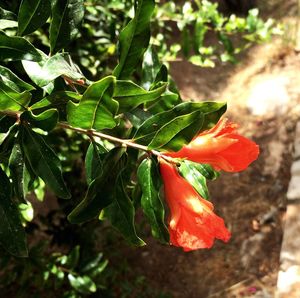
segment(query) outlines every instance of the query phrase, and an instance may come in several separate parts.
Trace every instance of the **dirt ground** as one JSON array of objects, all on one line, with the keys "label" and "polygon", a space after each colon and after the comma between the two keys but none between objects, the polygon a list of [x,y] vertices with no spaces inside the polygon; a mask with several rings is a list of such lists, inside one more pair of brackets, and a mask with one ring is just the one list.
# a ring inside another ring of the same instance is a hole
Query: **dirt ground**
[{"label": "dirt ground", "polygon": [[[292,160],[293,142],[296,123],[299,119],[300,85],[300,54],[280,37],[268,44],[251,48],[241,59],[241,63],[236,66],[224,66],[220,65],[213,69],[201,69],[186,62],[179,62],[171,65],[171,72],[184,98],[191,98],[198,101],[207,100],[228,101],[227,117],[240,124],[240,132],[258,143],[261,151],[259,159],[244,172],[233,174],[223,173],[219,179],[210,184],[210,192],[217,214],[225,219],[226,224],[232,233],[232,237],[228,244],[217,241],[212,249],[186,253],[174,247],[166,247],[149,238],[148,246],[129,252],[128,262],[135,273],[145,276],[152,287],[168,293],[175,298],[238,297],[259,297],[264,298],[273,297],[276,286],[286,203],[286,194],[290,176],[290,168]],[[283,3],[285,10],[296,7]]]}]

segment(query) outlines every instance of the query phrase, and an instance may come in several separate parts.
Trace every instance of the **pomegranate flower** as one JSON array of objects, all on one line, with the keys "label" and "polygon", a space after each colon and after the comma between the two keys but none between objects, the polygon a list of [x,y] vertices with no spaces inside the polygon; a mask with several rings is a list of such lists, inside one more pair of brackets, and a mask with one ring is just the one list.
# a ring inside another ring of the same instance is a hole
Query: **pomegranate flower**
[{"label": "pomegranate flower", "polygon": [[213,211],[213,204],[203,199],[189,183],[179,175],[175,166],[161,159],[160,160],[160,169],[164,185],[165,197],[170,209],[169,225],[170,241],[174,246],[182,247],[186,251],[194,250],[202,248],[210,248],[213,244],[215,238],[222,240],[226,243],[230,237],[230,233],[225,227],[223,219],[217,216]]},{"label": "pomegranate flower", "polygon": [[183,146],[178,152],[170,152],[164,153],[164,155],[176,158],[185,158],[192,161],[200,163],[207,163],[214,167],[215,170],[223,170],[229,172],[238,172],[247,168],[251,162],[257,159],[259,152],[259,148],[257,144],[250,140],[240,135],[236,132],[237,124],[228,121],[228,119],[224,118],[219,121],[214,127],[201,133],[196,137],[187,145]]}]

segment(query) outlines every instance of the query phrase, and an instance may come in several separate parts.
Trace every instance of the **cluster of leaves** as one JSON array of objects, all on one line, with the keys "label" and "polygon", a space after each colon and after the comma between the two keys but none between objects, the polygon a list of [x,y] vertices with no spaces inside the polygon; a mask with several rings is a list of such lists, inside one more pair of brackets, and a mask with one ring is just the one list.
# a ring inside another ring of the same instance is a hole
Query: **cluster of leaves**
[{"label": "cluster of leaves", "polygon": [[[84,5],[81,1],[53,1],[50,6],[45,6],[46,1],[38,1],[33,6],[30,0],[23,0],[19,8],[17,30],[12,30],[12,26],[7,26],[1,33],[0,40],[1,54],[0,111],[1,115],[0,178],[1,193],[0,208],[3,219],[0,228],[0,243],[11,253],[17,256],[27,256],[25,232],[19,214],[18,205],[27,203],[27,194],[43,181],[59,198],[69,199],[71,195],[63,178],[61,159],[69,158],[67,153],[58,156],[51,147],[50,140],[55,141],[51,136],[59,129],[66,128],[87,135],[85,142],[90,142],[85,159],[87,191],[81,202],[73,210],[67,218],[73,223],[82,223],[97,217],[109,220],[124,236],[129,242],[138,245],[144,245],[144,241],[138,237],[135,229],[134,218],[135,210],[140,204],[152,228],[153,235],[163,242],[168,243],[168,233],[164,223],[164,210],[159,191],[160,181],[155,158],[145,158],[141,152],[128,148],[137,146],[145,151],[156,150],[177,150],[190,141],[196,134],[213,126],[226,110],[226,104],[210,102],[202,103],[187,102],[182,103],[179,95],[169,79],[166,67],[160,63],[153,47],[149,45],[150,37],[150,23],[155,4],[153,0],[138,1],[133,18],[119,34],[119,62],[111,74],[95,82],[87,80],[68,54],[60,51],[74,38],[83,15]],[[50,43],[50,56],[33,46],[24,35],[29,34],[45,23],[50,15],[49,37]],[[13,13],[2,9],[4,24]],[[135,82],[129,80],[138,72],[140,79]],[[190,164],[185,170],[194,171],[194,166]],[[205,176],[204,171],[200,170],[199,175]],[[133,140],[128,142],[125,138]]]},{"label": "cluster of leaves", "polygon": [[[17,283],[18,287],[13,294],[17,297],[23,297],[24,293],[34,292],[36,297],[43,295],[49,290],[51,291],[51,297],[55,293],[61,297],[76,298],[82,297],[94,293],[100,293],[105,290],[105,276],[103,272],[108,264],[107,260],[103,259],[103,254],[99,253],[91,257],[87,257],[80,253],[80,246],[76,246],[69,254],[56,253],[52,253],[49,258],[45,258],[45,249],[47,244],[38,243],[30,249],[28,259],[16,259],[11,263],[12,257],[8,254],[2,254],[2,258],[0,262],[1,266],[1,273],[4,274],[4,270],[11,269],[6,272],[5,279],[1,279],[0,288],[4,291],[7,286]],[[9,268],[9,264],[12,264],[13,268]]]}]

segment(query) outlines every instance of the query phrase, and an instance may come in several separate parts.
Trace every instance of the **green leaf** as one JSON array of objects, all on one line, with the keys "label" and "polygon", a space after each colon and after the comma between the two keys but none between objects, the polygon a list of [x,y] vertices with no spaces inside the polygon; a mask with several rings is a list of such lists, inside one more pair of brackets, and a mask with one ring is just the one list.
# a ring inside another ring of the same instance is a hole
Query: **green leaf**
[{"label": "green leaf", "polygon": [[27,83],[21,79],[16,75],[9,69],[5,67],[0,65],[0,78],[3,82],[5,85],[18,92],[27,91],[25,90],[30,91],[35,89],[33,86]]},{"label": "green leaf", "polygon": [[162,84],[159,88],[149,91],[147,91],[134,83],[130,81],[124,81],[117,81],[113,96],[115,100],[119,101],[120,112],[129,111],[137,107],[141,104],[151,102],[155,100],[160,97],[162,93],[166,90],[167,83]]},{"label": "green leaf", "polygon": [[193,40],[194,50],[196,54],[200,54],[200,48],[203,47],[204,38],[206,33],[208,29],[204,22],[202,17],[198,17],[195,24],[194,32],[194,36]]},{"label": "green leaf", "polygon": [[4,30],[8,28],[14,28],[18,27],[18,22],[10,20],[0,19],[0,30]]},{"label": "green leaf", "polygon": [[85,163],[86,177],[88,184],[89,184],[102,173],[102,169],[103,157],[100,156],[107,152],[108,151],[106,149],[95,142],[93,142],[95,141],[91,142],[88,148],[85,159]]},{"label": "green leaf", "polygon": [[50,0],[23,0],[20,6],[18,16],[18,25],[19,23],[18,34],[23,35],[29,34],[33,32],[45,24],[50,15],[51,11],[51,7]]},{"label": "green leaf", "polygon": [[28,186],[30,182],[31,178],[26,166],[19,138],[17,138],[12,149],[12,151],[9,160],[9,167],[11,174],[11,176],[13,183],[14,192],[16,196],[21,202],[25,202],[26,195],[28,191]]},{"label": "green leaf", "polygon": [[206,183],[206,179],[201,173],[194,165],[196,163],[190,163],[184,161],[180,163],[179,172],[195,189],[200,195],[202,197],[207,200],[209,200],[209,194],[208,189]]},{"label": "green leaf", "polygon": [[21,118],[21,119],[26,121],[33,125],[33,126],[41,129],[45,131],[50,131],[56,127],[58,120],[58,114],[57,110],[52,108],[45,111],[37,115],[34,114],[30,111],[26,111],[22,113]]},{"label": "green leaf", "polygon": [[12,199],[11,184],[8,178],[5,174],[0,167],[0,215],[1,219],[0,224],[0,242],[7,251],[11,254],[20,257],[24,257],[28,256],[27,246],[26,241],[26,235],[19,216],[19,212],[17,207],[13,204]]},{"label": "green leaf", "polygon": [[[103,253],[98,253],[97,255],[90,258],[86,261],[80,271],[84,273],[87,273],[94,270],[95,269],[100,265],[100,261],[101,261],[103,257]],[[103,267],[103,269],[102,272],[104,269]],[[107,262],[106,263],[107,265]]]},{"label": "green leaf", "polygon": [[79,68],[75,66],[70,57],[68,53],[59,53],[53,56],[49,57],[42,52],[39,53],[44,57],[40,62],[24,61],[22,63],[24,68],[26,72],[33,82],[35,82],[38,86],[43,87],[54,81],[57,78],[61,76],[65,76],[75,81],[84,78],[83,74],[77,69]]},{"label": "green leaf", "polygon": [[80,223],[85,222],[99,216],[101,210],[107,206],[112,202],[112,193],[114,188],[117,175],[119,171],[119,166],[121,162],[121,158],[125,152],[125,148],[121,147],[117,147],[108,152],[105,157],[103,161],[102,174],[94,179],[89,185],[87,192],[84,199],[75,208],[69,215],[68,218],[71,223]]},{"label": "green leaf", "polygon": [[0,19],[11,20],[15,21],[17,18],[17,16],[12,12],[4,9],[0,7]]},{"label": "green leaf", "polygon": [[14,125],[10,127],[7,133],[6,132],[2,138],[0,146],[0,163],[2,163],[7,164],[15,141],[15,136],[18,130],[18,126],[16,125]]},{"label": "green leaf", "polygon": [[62,176],[62,172],[60,160],[52,149],[45,141],[43,137],[33,131],[27,126],[23,126],[21,130],[22,143],[24,152],[27,159],[32,169],[36,175],[42,178],[46,185],[50,187],[58,197],[66,199],[70,199],[70,194],[66,187]]},{"label": "green leaf", "polygon": [[117,178],[113,200],[111,204],[103,210],[103,217],[108,219],[111,223],[124,237],[128,242],[134,245],[141,246],[145,245],[143,240],[137,236],[135,228],[134,221],[135,210],[132,202],[128,196],[126,192],[122,176],[122,173],[120,173]]},{"label": "green leaf", "polygon": [[184,27],[182,31],[182,45],[183,55],[186,57],[190,56],[189,55],[191,42],[189,34],[189,29],[188,31],[187,27]]},{"label": "green leaf", "polygon": [[110,129],[115,127],[117,123],[114,117],[118,109],[118,102],[112,99],[113,94],[115,85],[115,79],[112,75],[105,78],[90,85],[83,95],[78,105],[71,102],[68,103],[67,108],[67,118],[70,125],[86,129],[90,129],[101,130],[106,128]]},{"label": "green leaf", "polygon": [[[142,85],[146,90],[150,90],[151,85],[156,79],[157,75],[161,69],[162,66],[160,62],[157,54],[152,45],[150,45],[144,54],[144,56],[142,66]],[[159,81],[164,81],[165,83],[164,79]]]},{"label": "green leaf", "polygon": [[[219,119],[226,109],[226,103],[204,102],[197,103],[193,102],[186,102],[178,105],[172,109],[165,112],[162,112],[155,115],[143,122],[135,134],[134,139],[139,143],[147,145],[150,143],[149,148],[162,147],[165,149],[178,150],[185,144],[191,141],[191,140],[196,134],[213,126]],[[193,112],[198,112],[204,114],[201,116]]]},{"label": "green leaf", "polygon": [[68,101],[79,102],[81,98],[81,95],[77,93],[69,91],[58,91],[52,93],[46,97],[37,102],[31,106],[30,107],[31,110],[37,110],[47,108],[55,108],[59,109],[64,107]]},{"label": "green leaf", "polygon": [[189,166],[194,168],[202,174],[205,178],[210,180],[214,180],[220,176],[219,172],[215,171],[212,166],[211,166],[208,164],[204,164],[196,163],[191,161],[185,160],[184,162]]},{"label": "green leaf", "polygon": [[78,265],[80,256],[80,247],[81,246],[77,245],[71,250],[72,251],[68,254],[67,259],[65,264],[62,264],[67,268],[72,270],[73,269]]},{"label": "green leaf", "polygon": [[68,279],[72,287],[77,291],[82,294],[89,294],[94,293],[97,291],[97,287],[96,285],[90,277],[86,275],[82,276],[76,276],[73,274],[69,273],[68,275]]},{"label": "green leaf", "polygon": [[62,49],[66,47],[75,36],[77,35],[78,31],[77,27],[78,27],[82,20],[84,15],[84,0],[52,0],[52,19],[50,25],[50,43],[51,53],[53,54]]},{"label": "green leaf", "polygon": [[141,205],[146,216],[151,226],[152,235],[160,240],[164,243],[169,243],[169,234],[164,221],[165,212],[164,207],[160,198],[159,189],[160,183],[157,182],[159,176],[153,161],[149,158],[144,160],[143,160],[138,169],[137,174],[138,180],[141,187],[142,191]]},{"label": "green leaf", "polygon": [[0,82],[0,99],[1,97],[0,106],[0,111],[9,110],[14,111],[18,111],[27,107],[29,103],[31,98],[31,94],[27,91],[25,91],[21,93],[18,92],[6,85],[1,81]]},{"label": "green leaf", "polygon": [[113,72],[113,75],[120,79],[125,79],[129,78],[132,73],[141,59],[148,46],[150,38],[150,21],[155,5],[154,0],[140,0],[137,5],[134,17],[121,32],[119,38],[119,63]]},{"label": "green leaf", "polygon": [[186,128],[192,125],[197,128],[195,133],[203,126],[204,117],[201,111],[196,111],[191,113],[184,115],[179,116],[169,122],[160,128],[157,132],[148,146],[149,149],[153,149],[162,147],[170,141],[179,134],[184,144],[188,142],[188,140],[192,139],[194,135],[188,137],[187,141],[180,135],[184,130]]},{"label": "green leaf", "polygon": [[14,37],[6,35],[3,31],[0,31],[0,61],[7,60],[22,60],[39,61],[43,60],[41,55],[38,51],[32,44],[22,37]]}]

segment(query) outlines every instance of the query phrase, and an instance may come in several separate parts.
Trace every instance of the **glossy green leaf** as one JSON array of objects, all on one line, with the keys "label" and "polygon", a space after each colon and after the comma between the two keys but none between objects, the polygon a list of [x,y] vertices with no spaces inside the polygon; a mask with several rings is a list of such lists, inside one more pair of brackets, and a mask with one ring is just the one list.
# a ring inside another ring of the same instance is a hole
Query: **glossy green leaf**
[{"label": "glossy green leaf", "polygon": [[31,94],[27,91],[20,93],[11,88],[1,81],[0,82],[0,99],[1,97],[0,106],[0,111],[8,110],[13,111],[18,111],[27,107],[29,103],[31,98]]},{"label": "glossy green leaf", "polygon": [[[186,102],[179,104],[172,109],[165,112],[159,113],[151,117],[142,123],[135,134],[134,139],[139,143],[147,145],[153,141],[148,148],[154,148],[161,147],[167,150],[178,150],[185,144],[191,141],[196,134],[213,126],[217,123],[219,119],[226,110],[226,103],[206,102]],[[194,112],[198,112],[204,115],[197,117],[197,113],[193,114]],[[192,124],[184,126],[190,122]],[[154,137],[157,139],[154,141]]]},{"label": "glossy green leaf", "polygon": [[23,35],[29,34],[33,32],[45,24],[50,15],[51,11],[51,5],[50,0],[23,0],[20,6],[18,16],[18,25],[19,23],[18,34]]},{"label": "glossy green leaf", "polygon": [[30,107],[31,110],[37,110],[46,108],[58,108],[56,109],[62,108],[66,105],[68,101],[72,101],[78,103],[79,103],[80,99],[81,99],[81,95],[75,92],[67,91],[56,91],[58,92],[54,92],[51,94],[42,99],[31,106]]},{"label": "glossy green leaf", "polygon": [[151,102],[159,98],[162,93],[166,90],[167,83],[162,84],[159,88],[149,91],[147,91],[134,83],[130,81],[123,81],[119,80],[121,81],[117,81],[113,96],[115,100],[119,101],[120,112],[125,111],[129,111],[137,107],[141,104]]},{"label": "glossy green leaf", "polygon": [[[157,54],[154,49],[152,45],[150,45],[144,54],[144,56],[142,66],[142,86],[147,90],[149,90],[152,84],[155,80],[162,66],[160,62]],[[166,82],[164,80],[160,80],[164,82]]]},{"label": "glossy green leaf", "polygon": [[184,161],[180,163],[179,172],[195,189],[200,195],[202,197],[207,200],[209,200],[209,194],[208,189],[206,183],[206,179],[196,167],[194,167],[193,163],[187,163]]},{"label": "glossy green leaf", "polygon": [[2,31],[0,31],[0,61],[7,60],[22,60],[39,61],[43,60],[41,55],[38,51],[30,42],[25,39],[21,37],[8,36]]},{"label": "glossy green leaf", "polygon": [[84,199],[80,203],[69,215],[68,218],[71,223],[80,223],[85,222],[99,216],[102,209],[109,205],[112,201],[112,195],[117,175],[119,172],[119,166],[121,158],[125,152],[125,148],[120,147],[112,149],[110,152],[109,151],[103,161],[102,174],[94,179],[89,185],[87,192]]},{"label": "glossy green leaf", "polygon": [[[174,137],[183,132],[184,129],[192,125],[195,127],[197,127],[196,132],[199,131],[203,124],[204,118],[202,111],[196,111],[183,115],[179,116],[175,118],[160,128],[154,136],[152,140],[148,146],[149,149],[153,149],[162,147],[174,138]],[[184,138],[182,146],[187,141]],[[193,135],[189,138],[189,139],[193,139]]]},{"label": "glossy green leaf", "polygon": [[68,274],[68,279],[72,287],[77,291],[82,294],[86,294],[87,295],[93,293],[97,291],[97,287],[96,285],[90,277],[86,275],[82,276],[77,276],[71,273]]},{"label": "glossy green leaf", "polygon": [[77,35],[78,31],[77,27],[79,26],[83,18],[84,14],[84,0],[52,0],[52,19],[50,25],[50,43],[51,53],[53,54],[62,49],[66,47],[75,36]]},{"label": "glossy green leaf", "polygon": [[17,198],[21,201],[25,202],[26,195],[28,191],[28,187],[31,178],[26,166],[22,150],[21,145],[18,138],[17,139],[13,146],[9,160],[9,168],[11,173],[11,177],[13,182],[13,186],[14,192]]},{"label": "glossy green leaf", "polygon": [[137,236],[134,222],[135,210],[132,202],[128,196],[126,192],[125,187],[122,176],[122,173],[120,173],[116,182],[114,194],[113,198],[113,202],[107,207],[103,211],[102,217],[108,219],[111,223],[124,237],[128,242],[134,245],[140,246],[145,245],[143,240]]},{"label": "glossy green leaf", "polygon": [[21,119],[26,121],[28,122],[35,127],[39,128],[45,131],[50,131],[56,127],[58,120],[58,114],[57,110],[52,108],[45,111],[37,115],[30,111],[26,111],[22,113],[21,118]]},{"label": "glossy green leaf", "polygon": [[53,56],[49,57],[40,51],[43,58],[40,62],[24,61],[22,63],[24,68],[31,80],[41,87],[45,86],[52,82],[57,78],[61,76],[65,76],[75,81],[84,78],[83,74],[77,68],[72,61],[70,57],[67,53],[58,53]]},{"label": "glossy green leaf", "polygon": [[107,128],[111,129],[116,126],[117,122],[114,116],[117,112],[118,108],[118,102],[112,99],[113,94],[115,85],[115,78],[112,76],[108,76],[101,80],[90,85],[83,95],[78,105],[71,102],[68,103],[67,108],[67,118],[70,125],[86,129],[90,129],[101,130]]},{"label": "glossy green leaf", "polygon": [[36,133],[26,126],[24,126],[21,131],[22,143],[24,152],[27,159],[32,169],[36,175],[42,178],[46,185],[48,185],[58,197],[66,199],[70,199],[70,194],[65,185],[62,175],[62,170],[60,160],[50,146],[46,142],[42,136]]},{"label": "glossy green leaf", "polygon": [[208,164],[203,164],[197,163],[187,160],[183,161],[189,166],[194,168],[202,174],[205,178],[210,180],[214,180],[220,176],[219,172],[214,170],[212,166]]},{"label": "glossy green leaf", "polygon": [[17,208],[12,201],[12,197],[11,184],[8,178],[5,174],[0,167],[0,219],[1,217],[0,226],[0,242],[3,247],[11,254],[20,257],[24,257],[28,256],[27,246],[26,241],[26,235],[19,216],[19,212]]},{"label": "glossy green leaf", "polygon": [[18,92],[27,91],[25,90],[30,91],[35,89],[33,86],[27,83],[21,79],[10,70],[10,69],[0,65],[0,78],[5,85]]},{"label": "glossy green leaf", "polygon": [[154,0],[139,0],[136,8],[134,17],[121,32],[119,38],[119,63],[113,72],[113,75],[120,79],[128,79],[142,58],[144,53],[148,47],[150,36],[150,21],[155,5]]},{"label": "glossy green leaf", "polygon": [[165,212],[164,207],[160,198],[159,189],[160,185],[157,181],[159,175],[156,169],[154,162],[149,158],[144,160],[143,160],[138,169],[137,174],[138,180],[141,187],[142,191],[141,205],[146,216],[151,226],[152,235],[160,240],[165,243],[169,243],[169,234],[164,222]]},{"label": "glossy green leaf", "polygon": [[107,153],[106,149],[95,142],[93,142],[95,141],[91,142],[88,148],[85,159],[85,163],[86,177],[88,184],[89,184],[102,173],[103,154]]}]

